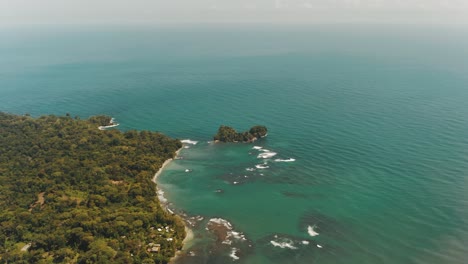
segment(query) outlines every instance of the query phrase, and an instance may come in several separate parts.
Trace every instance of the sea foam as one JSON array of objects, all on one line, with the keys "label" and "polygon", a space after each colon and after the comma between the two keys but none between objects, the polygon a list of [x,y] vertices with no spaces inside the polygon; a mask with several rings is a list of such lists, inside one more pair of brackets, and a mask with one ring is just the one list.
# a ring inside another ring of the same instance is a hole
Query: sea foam
[{"label": "sea foam", "polygon": [[181,140],[181,143],[195,145],[199,142],[198,141],[194,141],[189,139],[188,139]]},{"label": "sea foam", "polygon": [[236,254],[238,249],[237,248],[233,248],[232,247],[231,252],[229,256],[235,261],[239,259],[239,258]]},{"label": "sea foam", "polygon": [[319,235],[319,233],[314,230],[315,225],[313,226],[308,226],[308,234],[313,237]]},{"label": "sea foam", "polygon": [[293,241],[292,241],[288,239],[283,242],[279,242],[272,240],[270,242],[273,246],[283,248],[296,249],[298,248],[296,246],[295,248]]},{"label": "sea foam", "polygon": [[292,162],[297,161],[293,158],[288,158],[290,159],[276,159],[273,161],[278,162]]},{"label": "sea foam", "polygon": [[267,152],[265,152],[258,154],[257,158],[260,158],[265,159],[270,158],[278,154],[275,152],[265,151]]},{"label": "sea foam", "polygon": [[230,222],[224,219],[220,218],[212,218],[208,221],[210,222],[214,222],[213,223],[225,226],[228,229],[232,229],[232,226]]},{"label": "sea foam", "polygon": [[164,196],[164,191],[160,189],[158,189],[157,192],[158,200],[159,198],[160,202],[165,203],[167,203],[167,199]]},{"label": "sea foam", "polygon": [[211,218],[207,225],[207,229],[210,225],[214,224],[217,225],[222,226],[225,228],[226,234],[225,240],[221,243],[231,245],[234,241],[238,241],[243,242],[247,240],[245,236],[242,232],[238,232],[234,230],[232,224],[228,221],[224,219],[220,218]]}]

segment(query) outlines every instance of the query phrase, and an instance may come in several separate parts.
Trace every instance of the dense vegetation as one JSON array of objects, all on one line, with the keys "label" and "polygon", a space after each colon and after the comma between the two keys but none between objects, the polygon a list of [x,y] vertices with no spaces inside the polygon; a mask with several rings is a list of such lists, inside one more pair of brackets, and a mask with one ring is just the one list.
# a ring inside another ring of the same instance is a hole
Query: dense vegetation
[{"label": "dense vegetation", "polygon": [[87,120],[69,117],[43,116],[36,119],[28,116],[18,116],[0,113],[0,263],[166,263],[181,246],[185,233],[182,221],[175,216],[168,214],[159,204],[156,194],[156,187],[151,178],[166,159],[173,158],[176,150],[181,147],[180,141],[169,138],[159,133],[130,131],[124,133],[117,130],[100,131],[97,126],[109,124],[110,118],[105,116],[93,117]]},{"label": "dense vegetation", "polygon": [[267,135],[267,128],[264,126],[256,126],[252,127],[249,131],[241,132],[242,133],[237,132],[234,128],[227,126],[221,125],[217,133],[214,137],[214,141],[229,142],[252,142],[259,138],[263,137]]}]

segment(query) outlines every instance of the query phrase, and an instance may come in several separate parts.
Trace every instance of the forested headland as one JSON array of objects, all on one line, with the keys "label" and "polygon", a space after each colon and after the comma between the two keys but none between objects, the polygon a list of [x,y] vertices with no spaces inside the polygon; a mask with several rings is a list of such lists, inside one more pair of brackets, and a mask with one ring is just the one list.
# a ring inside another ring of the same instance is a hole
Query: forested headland
[{"label": "forested headland", "polygon": [[166,263],[182,245],[185,234],[183,223],[181,219],[166,212],[159,203],[152,178],[164,161],[175,156],[175,152],[182,146],[181,142],[158,133],[145,131],[138,131],[98,130],[98,126],[109,124],[110,117],[102,116],[92,117],[87,120],[65,116],[42,116],[38,118],[0,113],[0,263]]},{"label": "forested headland", "polygon": [[250,130],[242,132],[238,132],[233,128],[225,125],[221,125],[218,130],[217,134],[212,138],[216,141],[225,142],[252,142],[258,139],[266,136],[268,132],[266,126],[253,126]]}]

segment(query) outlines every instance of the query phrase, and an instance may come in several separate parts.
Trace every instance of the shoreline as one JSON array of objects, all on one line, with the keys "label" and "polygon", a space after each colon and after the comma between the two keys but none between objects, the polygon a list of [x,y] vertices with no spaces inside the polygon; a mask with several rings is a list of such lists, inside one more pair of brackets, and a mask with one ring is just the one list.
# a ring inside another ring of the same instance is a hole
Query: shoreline
[{"label": "shoreline", "polygon": [[[169,264],[173,263],[183,254],[184,248],[191,240],[192,242],[194,238],[194,234],[193,230],[189,228],[187,224],[185,223],[185,219],[184,222],[186,235],[183,241],[182,242],[183,245],[181,250],[176,251],[175,255],[172,257],[168,263]],[[183,219],[182,216],[181,218]]]},{"label": "shoreline", "polygon": [[165,160],[161,167],[155,174],[153,177],[152,181],[156,184],[157,184],[157,179],[163,171],[163,170],[166,166],[170,164],[170,162],[174,160],[179,154],[182,149],[182,147],[175,152],[175,154],[174,158],[172,158]]},{"label": "shoreline", "polygon": [[[174,214],[171,210],[168,209],[167,205],[168,201],[161,201],[161,199],[159,199],[159,195],[158,193],[160,189],[159,188],[157,182],[158,177],[160,176],[166,166],[168,166],[179,154],[183,147],[182,147],[175,152],[175,154],[174,158],[172,158],[165,160],[161,167],[155,174],[152,180],[156,185],[157,195],[160,204],[162,205],[166,205],[165,208],[167,212]],[[193,230],[189,227],[185,220],[182,216],[177,214],[183,221],[184,226],[186,234],[182,242],[182,249],[177,251],[176,252],[174,256],[170,259],[169,263],[173,263],[181,254],[187,244],[194,239],[194,234]]]}]

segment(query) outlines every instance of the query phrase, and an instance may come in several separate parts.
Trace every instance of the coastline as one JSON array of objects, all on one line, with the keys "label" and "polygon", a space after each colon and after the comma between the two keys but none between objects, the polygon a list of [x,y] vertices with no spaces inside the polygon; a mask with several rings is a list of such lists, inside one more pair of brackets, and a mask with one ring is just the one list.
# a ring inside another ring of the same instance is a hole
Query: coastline
[{"label": "coastline", "polygon": [[[186,235],[182,242],[182,250],[178,250],[174,256],[173,256],[169,262],[169,263],[173,263],[180,255],[185,246],[191,241],[193,240],[194,236],[193,230],[189,228],[189,227],[185,221],[185,219],[180,215],[178,215],[183,221],[185,229]],[[158,197],[159,200],[159,188],[157,184],[157,179],[163,171],[165,167],[169,165],[179,154],[183,147],[182,147],[175,152],[175,154],[174,158],[167,159],[162,165],[160,169],[156,172],[152,180],[156,185]],[[161,201],[161,199],[160,199],[159,203],[163,205],[167,204],[167,201]],[[172,211],[167,208],[167,206],[166,205],[166,209],[169,213],[173,213]]]},{"label": "coastline", "polygon": [[183,245],[181,250],[176,251],[175,255],[170,259],[169,264],[174,263],[183,253],[184,248],[188,243],[194,239],[194,234],[193,230],[189,228],[185,221],[184,221],[186,236],[182,242]]},{"label": "coastline", "polygon": [[152,181],[156,184],[157,184],[157,179],[162,172],[165,167],[174,159],[171,158],[165,161],[164,162],[161,167],[155,174],[153,177]]},{"label": "coastline", "polygon": [[152,180],[156,185],[157,183],[157,179],[162,172],[165,167],[172,161],[173,161],[173,159],[177,157],[182,149],[182,147],[175,152],[175,154],[174,158],[172,158],[165,160],[161,167],[155,174]]}]

